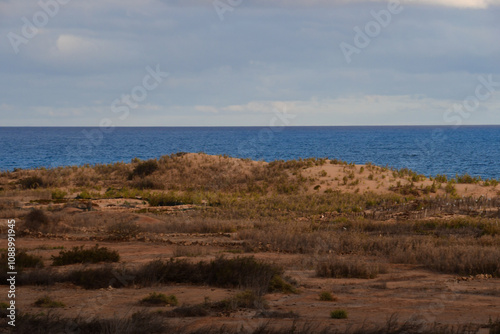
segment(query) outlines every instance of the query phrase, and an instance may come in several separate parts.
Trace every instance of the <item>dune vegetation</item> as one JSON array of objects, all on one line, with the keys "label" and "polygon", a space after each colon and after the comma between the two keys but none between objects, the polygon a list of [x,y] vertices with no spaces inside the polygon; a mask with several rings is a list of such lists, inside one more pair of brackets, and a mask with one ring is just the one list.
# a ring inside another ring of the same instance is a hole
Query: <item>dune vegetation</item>
[{"label": "dune vegetation", "polygon": [[[267,162],[191,153],[178,153],[145,161],[135,159],[129,162],[0,172],[0,230],[5,236],[7,219],[15,219],[19,244],[16,256],[19,274],[17,284],[24,290],[17,299],[22,311],[20,332],[29,332],[41,325],[56,334],[69,325],[82,331],[135,333],[140,329],[153,333],[171,332],[186,333],[288,333],[291,327],[298,333],[430,333],[438,329],[444,333],[474,333],[485,327],[491,333],[499,333],[500,298],[500,188],[497,180],[464,175],[427,177],[410,170],[376,166],[370,163],[363,165],[322,158]],[[7,259],[3,253],[0,262],[6,276]],[[42,316],[37,307],[55,308]],[[116,312],[128,313],[126,318],[116,318]],[[86,302],[100,297],[98,312],[94,302]]]}]

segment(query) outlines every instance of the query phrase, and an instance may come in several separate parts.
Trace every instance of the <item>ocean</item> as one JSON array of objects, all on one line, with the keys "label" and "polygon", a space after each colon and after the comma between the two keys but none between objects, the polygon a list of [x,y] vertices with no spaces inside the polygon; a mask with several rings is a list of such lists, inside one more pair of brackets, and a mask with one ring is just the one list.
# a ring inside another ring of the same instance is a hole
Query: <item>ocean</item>
[{"label": "ocean", "polygon": [[229,156],[269,161],[316,157],[325,157],[358,163],[372,162],[377,165],[401,168],[406,167],[428,176],[443,174],[450,176],[466,173],[484,178],[500,178],[500,126],[462,126],[457,128],[433,126],[353,126],[349,127],[125,127],[108,129],[75,127],[0,127],[0,170],[12,170],[16,168],[54,167],[61,166],[121,162],[130,162],[132,158],[148,159],[179,152],[204,152],[208,154],[225,154]]}]

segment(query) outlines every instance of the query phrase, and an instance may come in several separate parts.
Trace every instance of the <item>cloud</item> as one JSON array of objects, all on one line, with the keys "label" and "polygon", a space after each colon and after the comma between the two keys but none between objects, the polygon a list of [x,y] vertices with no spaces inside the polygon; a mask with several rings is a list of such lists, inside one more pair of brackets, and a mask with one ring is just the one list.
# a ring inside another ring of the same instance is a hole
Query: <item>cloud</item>
[{"label": "cloud", "polygon": [[98,41],[73,35],[63,34],[58,37],[56,43],[57,50],[61,55],[68,56],[83,55],[94,54],[99,52],[99,43]]},{"label": "cloud", "polygon": [[[402,4],[413,4],[420,5],[422,4],[434,6],[442,6],[462,8],[478,8],[483,9],[493,5],[500,5],[500,0],[310,0],[306,1],[302,0],[252,0],[252,6],[298,7],[307,7],[311,8],[318,7],[330,7],[351,5],[355,3],[392,2],[398,1]],[[197,3],[202,4],[207,2],[204,0],[194,0],[188,1],[192,4]],[[240,5],[244,6],[245,4]]]},{"label": "cloud", "polygon": [[[244,1],[232,11],[226,12],[224,21],[220,20],[211,0],[92,1],[69,3],[15,55],[7,38],[0,39],[0,61],[8,66],[0,67],[0,101],[10,108],[0,108],[1,121],[10,124],[96,125],[113,101],[142,83],[146,66],[159,66],[171,75],[150,94],[124,125],[209,125],[266,125],[275,108],[286,108],[304,116],[297,124],[383,124],[394,122],[409,124],[442,122],[438,115],[447,103],[460,100],[474,91],[478,75],[492,75],[500,82],[500,44],[496,42],[500,29],[500,1],[473,0],[402,0],[404,9],[347,64],[339,46],[343,42],[353,43],[356,27],[362,28],[373,19],[372,12],[387,9],[387,1],[288,0]],[[23,16],[29,19],[41,8],[34,1],[1,1],[0,6],[0,35],[6,36],[11,31],[21,33]],[[480,114],[483,122],[499,122],[487,102]]]},{"label": "cloud", "polygon": [[219,112],[217,108],[212,106],[210,106],[198,105],[194,107],[195,110],[204,113],[217,113]]}]

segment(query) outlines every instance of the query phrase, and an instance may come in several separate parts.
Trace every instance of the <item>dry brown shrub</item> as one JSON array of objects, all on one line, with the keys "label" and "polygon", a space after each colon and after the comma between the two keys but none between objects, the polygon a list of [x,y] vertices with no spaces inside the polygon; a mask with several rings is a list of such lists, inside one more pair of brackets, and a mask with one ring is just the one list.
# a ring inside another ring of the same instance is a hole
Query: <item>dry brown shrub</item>
[{"label": "dry brown shrub", "polygon": [[385,264],[376,263],[364,261],[358,258],[344,258],[336,256],[331,256],[326,259],[320,261],[316,268],[316,275],[319,277],[344,278],[357,278],[372,279],[377,277],[381,273],[387,273],[387,268]]}]

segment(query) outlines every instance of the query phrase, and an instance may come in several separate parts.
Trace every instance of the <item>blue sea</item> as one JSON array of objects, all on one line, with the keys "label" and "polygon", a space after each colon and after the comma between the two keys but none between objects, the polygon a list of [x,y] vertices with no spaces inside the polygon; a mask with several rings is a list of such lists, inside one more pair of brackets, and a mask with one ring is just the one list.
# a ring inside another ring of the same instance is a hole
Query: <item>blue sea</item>
[{"label": "blue sea", "polygon": [[204,152],[208,154],[225,154],[229,156],[269,161],[314,157],[325,157],[358,163],[371,162],[378,165],[400,168],[406,167],[426,175],[445,174],[451,176],[466,173],[484,178],[500,178],[500,126],[462,126],[457,128],[432,126],[385,126],[381,127],[137,127],[124,127],[111,129],[70,127],[0,127],[0,170],[11,170],[18,168],[48,167],[119,162],[128,162],[135,157],[147,159],[178,152]]}]

